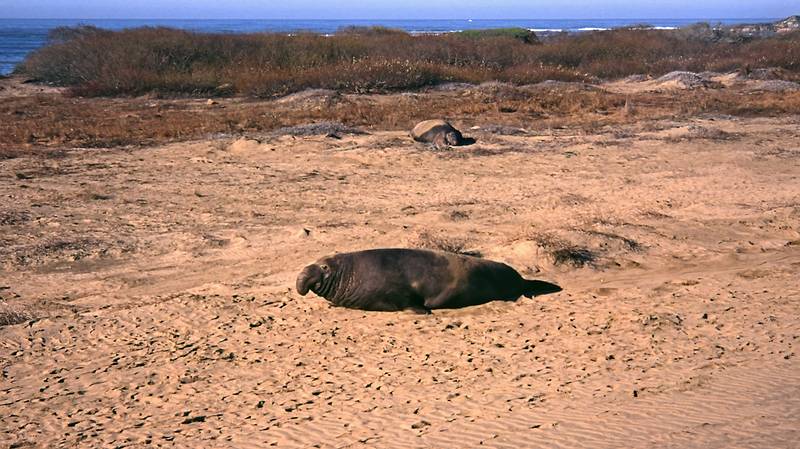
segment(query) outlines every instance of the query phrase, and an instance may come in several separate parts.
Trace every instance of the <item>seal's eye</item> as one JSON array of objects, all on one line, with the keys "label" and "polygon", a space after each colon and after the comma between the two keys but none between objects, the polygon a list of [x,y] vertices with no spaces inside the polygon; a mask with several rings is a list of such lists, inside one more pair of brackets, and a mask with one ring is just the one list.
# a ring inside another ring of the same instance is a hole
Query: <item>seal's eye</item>
[{"label": "seal's eye", "polygon": [[322,272],[326,272],[326,273],[330,271],[328,265],[324,264],[319,267],[324,271]]}]

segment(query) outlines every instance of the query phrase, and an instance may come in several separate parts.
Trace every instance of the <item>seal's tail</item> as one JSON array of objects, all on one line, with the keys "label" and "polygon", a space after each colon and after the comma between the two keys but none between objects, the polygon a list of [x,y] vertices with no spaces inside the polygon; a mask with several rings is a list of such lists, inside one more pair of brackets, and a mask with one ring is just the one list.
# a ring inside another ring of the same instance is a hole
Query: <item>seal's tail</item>
[{"label": "seal's tail", "polygon": [[555,284],[544,281],[536,280],[524,280],[525,284],[523,295],[529,298],[541,295],[554,293],[562,291],[561,287]]}]

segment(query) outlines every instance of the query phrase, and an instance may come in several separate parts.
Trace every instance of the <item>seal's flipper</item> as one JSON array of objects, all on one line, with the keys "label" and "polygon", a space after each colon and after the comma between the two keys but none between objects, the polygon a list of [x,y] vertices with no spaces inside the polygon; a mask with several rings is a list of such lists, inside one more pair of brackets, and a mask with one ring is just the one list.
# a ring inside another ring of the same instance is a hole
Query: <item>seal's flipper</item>
[{"label": "seal's flipper", "polygon": [[525,280],[525,290],[523,293],[524,296],[530,298],[536,296],[547,294],[556,293],[562,291],[561,287],[555,284],[544,281],[536,280]]}]

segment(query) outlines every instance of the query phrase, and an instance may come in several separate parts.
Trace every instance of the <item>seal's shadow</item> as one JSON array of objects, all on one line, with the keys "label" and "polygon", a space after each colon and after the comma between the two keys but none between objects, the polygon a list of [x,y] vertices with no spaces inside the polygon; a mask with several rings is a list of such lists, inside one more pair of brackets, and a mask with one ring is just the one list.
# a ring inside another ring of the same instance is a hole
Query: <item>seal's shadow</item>
[{"label": "seal's shadow", "polygon": [[466,146],[475,144],[478,141],[474,138],[470,137],[462,137],[459,142],[459,146]]}]

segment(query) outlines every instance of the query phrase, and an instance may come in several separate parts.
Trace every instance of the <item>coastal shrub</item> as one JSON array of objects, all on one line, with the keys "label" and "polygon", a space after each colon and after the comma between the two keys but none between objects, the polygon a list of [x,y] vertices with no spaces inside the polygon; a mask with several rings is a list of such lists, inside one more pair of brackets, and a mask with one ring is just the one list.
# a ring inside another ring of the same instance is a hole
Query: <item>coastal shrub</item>
[{"label": "coastal shrub", "polygon": [[759,39],[746,43],[738,54],[731,54],[726,59],[721,57],[718,62],[718,69],[734,69],[738,67],[757,68],[782,68],[792,72],[795,79],[800,75],[800,30],[789,33],[784,33],[769,39]]},{"label": "coastal shrub", "polygon": [[524,28],[515,27],[511,28],[501,28],[477,30],[463,30],[457,34],[464,37],[475,38],[500,37],[508,37],[524,42],[522,43],[532,44],[539,43],[539,40],[534,32]]},{"label": "coastal shrub", "polygon": [[47,40],[49,44],[53,44],[62,43],[80,38],[100,35],[109,33],[111,32],[98,27],[89,25],[80,25],[78,26],[62,26],[51,29],[48,33]]},{"label": "coastal shrub", "polygon": [[359,26],[351,25],[342,27],[337,30],[336,34],[340,35],[344,35],[348,34],[352,35],[369,36],[375,36],[380,35],[384,36],[389,35],[409,35],[404,30],[391,28],[382,26]]},{"label": "coastal shrub", "polygon": [[539,48],[539,58],[543,63],[574,68],[601,78],[617,78],[635,74],[647,74],[658,75],[675,70],[692,70],[685,64],[701,51],[702,43],[681,39],[676,34],[663,30],[637,29],[620,29],[609,31],[601,31],[560,37]]},{"label": "coastal shrub", "polygon": [[520,38],[528,30],[508,29],[434,35],[416,35],[381,27],[347,27],[330,36],[308,33],[206,34],[154,26],[113,32],[92,27],[58,28],[51,33],[49,44],[28,56],[16,71],[29,77],[60,86],[69,86],[74,94],[84,96],[139,95],[149,93],[168,96],[218,96],[240,94],[262,97],[278,96],[309,88],[325,88],[351,92],[385,92],[419,88],[446,82],[480,83],[492,80],[528,85],[546,80],[583,81],[625,77],[634,74],[659,76],[672,71],[743,70],[771,67],[781,68],[788,79],[796,79],[800,70],[800,32],[740,41],[714,37],[714,28],[698,25],[682,30],[628,29],[556,35],[535,46]]},{"label": "coastal shrub", "polygon": [[[271,69],[255,66],[231,72],[220,78],[230,81],[241,90],[257,97],[271,97],[284,95],[309,88],[318,88],[360,93],[392,91],[407,89],[415,89],[444,82],[450,78],[447,72],[430,63],[379,58],[365,58],[294,69],[285,68]],[[213,92],[213,86],[208,84],[206,92]]]}]

